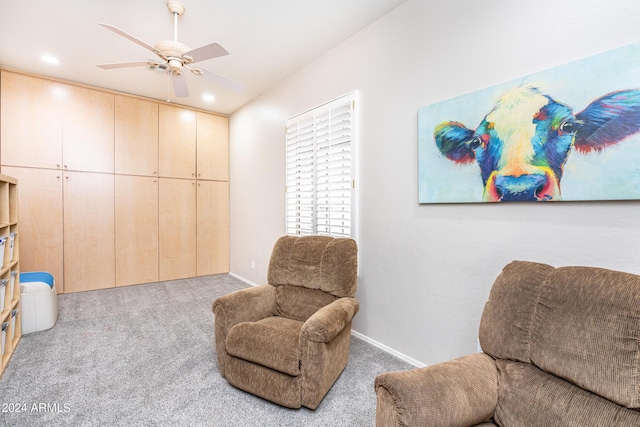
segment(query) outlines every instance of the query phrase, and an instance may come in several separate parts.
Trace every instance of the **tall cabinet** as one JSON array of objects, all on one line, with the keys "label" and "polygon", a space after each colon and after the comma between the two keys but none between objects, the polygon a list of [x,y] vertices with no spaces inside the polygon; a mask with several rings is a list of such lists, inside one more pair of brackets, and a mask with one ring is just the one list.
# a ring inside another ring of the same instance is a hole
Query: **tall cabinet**
[{"label": "tall cabinet", "polygon": [[228,272],[229,209],[228,180],[228,117],[151,100],[0,69],[0,160],[2,172],[18,178],[23,189],[21,199],[22,245],[25,250],[21,263],[23,271],[47,271],[53,273],[58,293],[73,292]]},{"label": "tall cabinet", "polygon": [[17,179],[0,173],[0,260],[2,264],[0,268],[0,324],[2,328],[0,348],[0,377],[6,368],[13,353],[21,337],[21,318],[19,272],[19,257],[20,249],[19,240],[17,195]]}]

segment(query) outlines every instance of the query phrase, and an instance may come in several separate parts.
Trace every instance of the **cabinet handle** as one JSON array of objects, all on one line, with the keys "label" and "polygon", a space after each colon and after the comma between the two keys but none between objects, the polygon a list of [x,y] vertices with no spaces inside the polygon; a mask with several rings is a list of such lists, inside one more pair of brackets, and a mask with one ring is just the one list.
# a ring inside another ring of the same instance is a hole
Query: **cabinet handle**
[{"label": "cabinet handle", "polygon": [[64,165],[65,170],[67,167],[67,165]]},{"label": "cabinet handle", "polygon": [[60,168],[60,164],[56,164],[56,168],[60,169],[58,168]]}]

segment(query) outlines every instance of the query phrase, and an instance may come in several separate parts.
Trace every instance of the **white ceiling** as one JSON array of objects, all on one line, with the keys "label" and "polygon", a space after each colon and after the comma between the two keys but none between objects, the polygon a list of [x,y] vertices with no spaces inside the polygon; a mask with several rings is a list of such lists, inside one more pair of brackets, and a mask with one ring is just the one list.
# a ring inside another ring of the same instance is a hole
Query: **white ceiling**
[{"label": "white ceiling", "polygon": [[[178,40],[193,49],[217,41],[229,51],[230,55],[200,62],[196,65],[244,84],[246,89],[239,93],[190,73],[186,76],[190,94],[189,98],[175,98],[167,76],[142,67],[108,70],[98,69],[97,64],[158,59],[152,52],[98,25],[106,22],[153,46],[160,40],[172,40],[174,36],[174,19],[163,0],[0,0],[0,66],[162,100],[227,114],[231,113],[258,95],[369,24],[407,0],[181,0],[187,10],[178,19]],[[45,64],[39,57],[45,54],[55,56],[62,62],[58,65]],[[214,102],[205,102],[201,96],[206,93],[216,96]]]}]

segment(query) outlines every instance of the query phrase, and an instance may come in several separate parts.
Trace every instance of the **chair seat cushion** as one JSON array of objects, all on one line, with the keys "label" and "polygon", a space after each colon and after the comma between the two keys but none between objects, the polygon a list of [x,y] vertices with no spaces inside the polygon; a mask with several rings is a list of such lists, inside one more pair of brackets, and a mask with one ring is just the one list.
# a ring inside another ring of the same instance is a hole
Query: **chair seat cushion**
[{"label": "chair seat cushion", "polygon": [[299,343],[300,332],[304,322],[277,316],[273,316],[254,322],[245,322],[237,324],[230,329],[225,344],[226,350],[229,355],[249,361],[293,376],[300,376],[300,368],[301,351]]}]

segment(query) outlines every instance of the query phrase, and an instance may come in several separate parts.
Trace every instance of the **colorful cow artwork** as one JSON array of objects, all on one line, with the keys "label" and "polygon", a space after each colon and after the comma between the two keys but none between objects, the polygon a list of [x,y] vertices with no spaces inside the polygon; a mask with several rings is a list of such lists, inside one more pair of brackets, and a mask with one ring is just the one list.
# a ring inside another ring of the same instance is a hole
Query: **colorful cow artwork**
[{"label": "colorful cow artwork", "polygon": [[561,199],[560,180],[572,146],[581,153],[604,150],[607,146],[615,144],[640,131],[640,90],[630,90],[611,93],[596,100],[580,113],[574,115],[570,107],[542,93],[535,87],[517,87],[503,96],[475,130],[469,129],[459,122],[445,122],[436,126],[434,133],[435,142],[442,155],[459,164],[478,162],[484,187],[483,201],[548,201]]},{"label": "colorful cow artwork", "polygon": [[[485,202],[640,199],[640,63],[635,64],[627,58],[640,55],[640,44],[613,51],[570,64],[420,109],[418,114],[419,162],[419,198],[421,203],[481,201]],[[581,84],[571,74],[583,69],[592,70],[594,75],[613,80],[580,88],[571,86]],[[564,181],[571,181],[570,187],[565,193]],[[607,72],[616,66],[617,76]],[[462,123],[471,124],[480,123],[473,129]],[[597,179],[588,175],[597,173]]]}]

